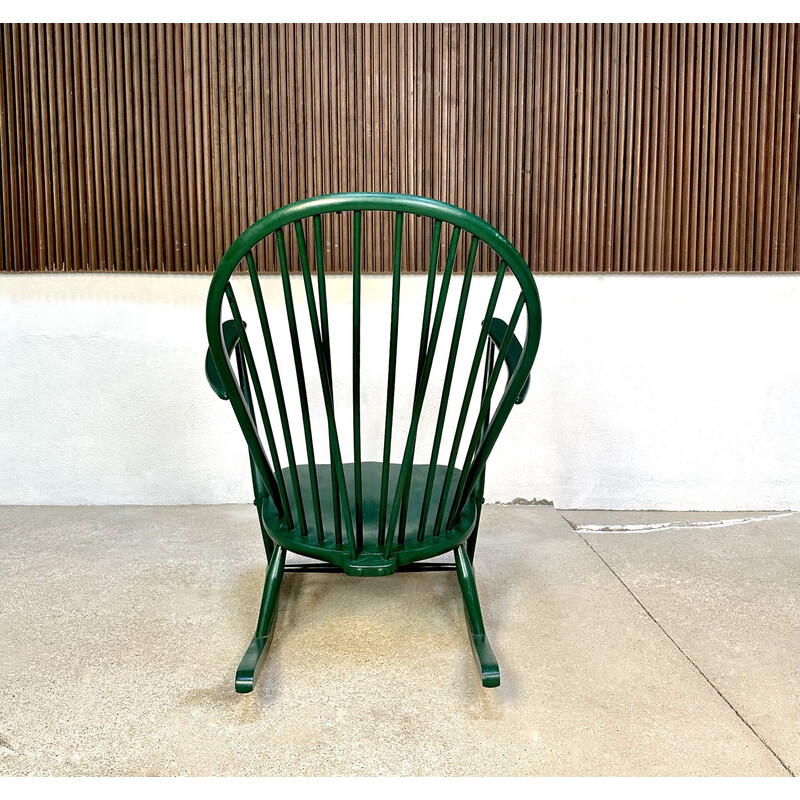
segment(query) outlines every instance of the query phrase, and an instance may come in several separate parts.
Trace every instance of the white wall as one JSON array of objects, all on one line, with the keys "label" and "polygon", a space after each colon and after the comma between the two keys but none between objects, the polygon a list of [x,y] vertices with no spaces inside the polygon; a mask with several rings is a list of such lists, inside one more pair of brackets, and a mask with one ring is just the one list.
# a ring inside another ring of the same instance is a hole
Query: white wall
[{"label": "white wall", "polygon": [[[526,402],[514,410],[489,463],[486,493],[488,501],[546,498],[563,508],[731,509],[800,509],[800,275],[552,276],[537,276],[544,313],[543,339]],[[210,278],[188,275],[0,275],[0,504],[220,503],[252,500],[244,444],[229,406],[212,395],[204,378],[204,302]],[[389,281],[376,276],[365,284],[365,312],[383,326]],[[350,324],[344,278],[329,286],[334,334]],[[364,391],[381,407],[386,371],[377,354],[375,370]],[[416,341],[401,357],[401,375],[415,360]],[[492,279],[477,277],[473,293],[487,296]],[[345,354],[336,356],[335,374],[345,374],[350,364]],[[413,296],[424,290],[420,279],[408,282]]]}]

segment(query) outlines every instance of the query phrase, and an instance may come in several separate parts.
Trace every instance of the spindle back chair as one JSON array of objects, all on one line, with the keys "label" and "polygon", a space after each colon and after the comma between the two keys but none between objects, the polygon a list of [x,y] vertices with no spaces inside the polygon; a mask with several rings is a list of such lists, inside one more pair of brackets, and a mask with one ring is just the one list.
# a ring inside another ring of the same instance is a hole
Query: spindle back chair
[{"label": "spindle back chair", "polygon": [[[351,576],[388,576],[396,571],[449,567],[457,571],[471,640],[484,686],[499,686],[499,669],[484,629],[472,565],[481,512],[486,461],[514,404],[523,401],[540,338],[541,314],[537,290],[527,264],[509,241],[485,221],[455,206],[409,194],[349,193],[305,199],[272,212],[242,233],[224,254],[213,276],[207,300],[207,377],[216,394],[230,402],[247,443],[255,497],[268,564],[256,632],[236,674],[236,691],[251,691],[272,636],[287,550],[316,560],[306,569],[340,570]],[[391,260],[391,295],[385,319],[364,314],[363,285],[379,254],[365,252],[365,230],[374,234],[374,214],[393,221]],[[481,254],[496,271],[487,300],[478,297],[480,315],[474,319],[475,347],[465,351],[465,322],[476,259]],[[404,268],[427,273],[419,327],[413,335],[399,336],[400,319],[411,312],[401,300]],[[353,307],[347,336],[335,338],[334,314],[328,300],[334,256],[346,269],[346,297]],[[363,368],[380,366],[380,329],[389,334],[385,399],[364,398],[365,385],[373,386],[373,376]],[[370,447],[367,411],[382,418],[381,461],[363,458]],[[516,300],[508,322],[494,316],[505,280],[511,276]],[[423,238],[428,264],[411,263],[403,228]],[[280,278],[259,276],[255,255],[276,259]],[[415,372],[398,364],[419,336]],[[455,564],[420,563],[448,552],[453,552]],[[456,307],[449,288],[458,282],[453,273],[463,273]],[[514,333],[524,311],[527,324],[523,342]],[[334,360],[351,363],[344,378],[340,366],[334,382]],[[408,375],[406,403],[398,398],[404,375]],[[508,371],[508,381],[495,392],[504,364]],[[233,289],[253,294],[248,306]],[[255,313],[248,327],[242,315],[247,307]],[[456,369],[460,354],[467,352],[463,370]],[[264,292],[263,282],[272,280],[272,291]],[[464,385],[453,390],[457,372]],[[226,304],[232,318],[222,321]],[[403,457],[392,461],[392,448]],[[481,374],[481,391],[474,392]]]}]

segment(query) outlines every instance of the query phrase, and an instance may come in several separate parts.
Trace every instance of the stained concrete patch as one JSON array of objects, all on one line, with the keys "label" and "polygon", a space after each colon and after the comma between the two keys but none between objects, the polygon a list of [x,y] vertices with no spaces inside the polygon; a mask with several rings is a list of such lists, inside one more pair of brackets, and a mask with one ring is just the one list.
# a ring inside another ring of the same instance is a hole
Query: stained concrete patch
[{"label": "stained concrete patch", "polygon": [[647,520],[647,514],[640,515],[647,521],[631,522],[614,522],[607,520],[601,523],[596,522],[590,523],[572,521],[565,517],[574,530],[579,533],[647,533],[666,530],[700,529],[707,530],[716,528],[746,525],[754,523],[763,523],[796,515],[798,512],[789,511],[770,514],[731,517],[725,516],[714,516],[692,520],[682,516],[667,520],[656,521],[652,519]]},{"label": "stained concrete patch", "polygon": [[[779,515],[774,512],[747,512],[689,514],[685,513],[668,516],[688,523],[745,517],[766,519],[720,528],[686,528],[642,533],[582,533],[686,654],[797,775],[800,767],[800,515]],[[620,525],[664,521],[664,512],[563,512],[566,517],[577,524]]]},{"label": "stained concrete patch", "polygon": [[618,526],[629,526],[633,528],[641,526],[672,525],[677,526],[684,525],[699,526],[705,524],[711,526],[715,523],[736,520],[759,518],[770,518],[779,516],[797,514],[797,512],[787,510],[753,511],[744,512],[740,511],[657,511],[639,510],[635,511],[625,510],[560,510],[561,516],[575,529],[582,529],[588,526],[601,526],[607,528]]},{"label": "stained concrete patch", "polygon": [[0,730],[15,752],[0,751],[0,774],[75,775],[774,775],[787,774],[778,761],[662,632],[601,561],[553,508],[486,506],[475,566],[487,629],[500,663],[502,684],[497,690],[482,690],[469,646],[457,582],[453,573],[405,574],[370,580],[333,575],[286,574],[274,640],[255,692],[245,697],[233,693],[234,670],[252,634],[265,566],[254,512],[250,505],[138,508],[0,508],[0,575],[5,599],[0,611]]}]

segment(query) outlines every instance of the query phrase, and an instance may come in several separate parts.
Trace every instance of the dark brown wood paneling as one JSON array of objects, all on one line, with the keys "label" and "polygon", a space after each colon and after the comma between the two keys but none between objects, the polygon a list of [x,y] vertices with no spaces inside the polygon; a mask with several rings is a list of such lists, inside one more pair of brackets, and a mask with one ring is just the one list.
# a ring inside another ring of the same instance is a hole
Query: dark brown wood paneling
[{"label": "dark brown wood paneling", "polygon": [[[798,158],[800,135],[800,32],[794,24],[377,25],[18,25],[4,24],[0,33],[0,258],[5,271],[85,270],[194,272],[211,270],[239,231],[271,210],[299,198],[336,191],[397,191],[430,196],[457,204],[488,220],[512,240],[536,272],[791,271],[800,269]],[[390,270],[391,249],[375,246],[391,236],[391,220],[370,218],[364,230],[366,253],[386,255],[364,265],[371,271]],[[409,221],[407,270],[425,269],[430,235],[420,221]],[[349,228],[342,218],[331,222],[331,268],[347,270]]]}]

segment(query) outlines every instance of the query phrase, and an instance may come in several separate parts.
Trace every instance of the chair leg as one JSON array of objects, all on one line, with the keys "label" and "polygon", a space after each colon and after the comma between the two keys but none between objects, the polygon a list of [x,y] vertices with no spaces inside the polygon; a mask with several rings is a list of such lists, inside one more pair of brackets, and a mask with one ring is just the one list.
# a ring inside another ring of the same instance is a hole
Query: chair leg
[{"label": "chair leg", "polygon": [[279,590],[284,570],[286,551],[283,547],[276,547],[269,561],[261,603],[256,632],[237,669],[235,681],[235,688],[237,693],[247,693],[252,691],[271,641],[277,612]]},{"label": "chair leg", "polygon": [[486,635],[472,565],[463,544],[454,550],[457,573],[463,598],[466,619],[470,635],[473,652],[481,672],[482,685],[487,688],[500,686],[499,666]]},{"label": "chair leg", "polygon": [[[275,548],[275,544],[268,534],[263,522],[260,511],[259,509],[258,516],[259,524],[268,562],[271,560]],[[257,501],[255,504],[257,509],[259,508]]]},{"label": "chair leg", "polygon": [[477,513],[477,517],[474,530],[466,542],[466,549],[470,562],[474,561],[474,556],[480,524],[480,520],[482,507],[482,501],[478,508]]}]

